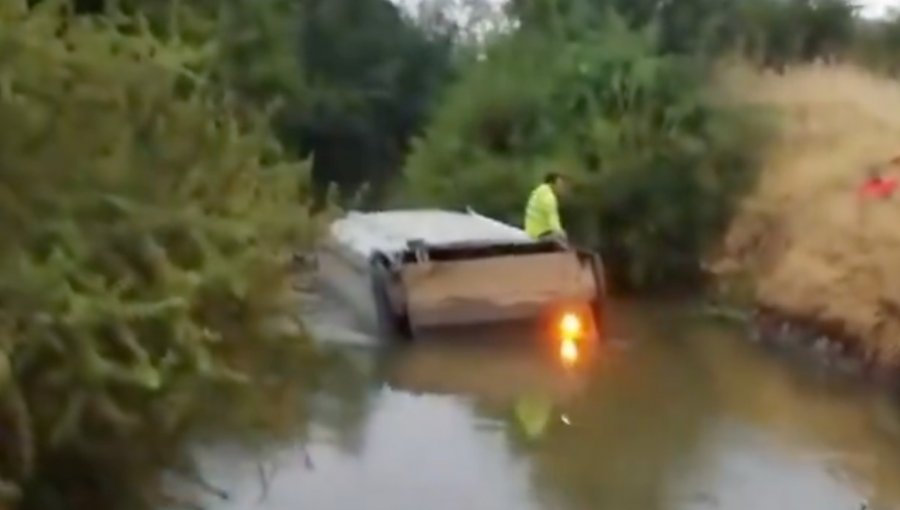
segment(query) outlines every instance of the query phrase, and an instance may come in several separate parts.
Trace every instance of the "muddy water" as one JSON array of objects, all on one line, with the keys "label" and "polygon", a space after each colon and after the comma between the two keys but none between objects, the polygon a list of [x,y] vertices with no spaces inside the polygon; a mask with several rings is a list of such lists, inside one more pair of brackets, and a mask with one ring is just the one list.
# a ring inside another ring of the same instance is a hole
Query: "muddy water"
[{"label": "muddy water", "polygon": [[[850,510],[900,507],[900,413],[888,397],[808,368],[792,365],[744,339],[734,329],[691,317],[681,305],[616,305],[611,342],[601,363],[586,373],[566,373],[541,356],[514,346],[489,344],[474,331],[437,334],[419,345],[386,354],[371,337],[344,327],[335,315],[320,319],[320,334],[330,345],[342,345],[356,367],[353,376],[345,374],[348,396],[324,398],[312,411],[316,424],[309,441],[265,446],[255,452],[220,444],[197,450],[208,481],[229,493],[228,501],[209,495],[208,509],[405,510],[528,510],[783,509]],[[514,409],[527,397],[550,417],[545,428],[530,437]],[[522,332],[493,332],[486,336],[513,339]]]}]

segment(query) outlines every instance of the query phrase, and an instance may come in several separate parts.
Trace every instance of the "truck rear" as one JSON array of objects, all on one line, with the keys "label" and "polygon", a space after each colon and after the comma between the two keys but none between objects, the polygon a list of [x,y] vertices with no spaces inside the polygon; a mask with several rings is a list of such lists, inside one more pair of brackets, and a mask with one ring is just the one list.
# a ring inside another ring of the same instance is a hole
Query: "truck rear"
[{"label": "truck rear", "polygon": [[369,213],[351,213],[333,223],[319,253],[320,270],[328,287],[386,337],[412,340],[424,329],[514,321],[528,321],[543,331],[542,336],[556,340],[554,346],[564,361],[574,362],[588,353],[602,336],[604,295],[603,270],[599,257],[589,252],[565,248],[554,242],[536,242],[521,230],[476,213],[435,210],[403,210]]}]

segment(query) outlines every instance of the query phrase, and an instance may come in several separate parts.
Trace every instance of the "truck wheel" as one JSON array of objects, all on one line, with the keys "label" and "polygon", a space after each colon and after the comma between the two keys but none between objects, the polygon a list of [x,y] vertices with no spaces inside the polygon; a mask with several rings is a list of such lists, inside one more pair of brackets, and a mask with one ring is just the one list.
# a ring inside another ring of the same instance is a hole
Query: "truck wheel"
[{"label": "truck wheel", "polygon": [[595,255],[591,258],[596,294],[592,303],[593,312],[595,316],[595,323],[597,328],[598,338],[601,342],[605,337],[605,332],[607,331],[606,318],[606,288],[605,269],[600,255]]},{"label": "truck wheel", "polygon": [[371,279],[372,291],[375,307],[378,333],[381,338],[389,340],[409,340],[411,337],[407,321],[403,314],[393,309],[388,293],[389,277],[388,271],[381,263],[373,262],[371,266]]}]

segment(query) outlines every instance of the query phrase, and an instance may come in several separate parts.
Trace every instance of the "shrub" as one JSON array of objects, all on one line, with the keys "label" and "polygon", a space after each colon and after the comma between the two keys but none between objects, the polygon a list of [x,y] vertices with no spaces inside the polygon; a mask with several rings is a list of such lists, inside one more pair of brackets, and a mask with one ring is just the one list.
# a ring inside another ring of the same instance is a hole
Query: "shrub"
[{"label": "shrub", "polygon": [[492,47],[484,60],[473,65],[450,93],[424,138],[416,142],[407,166],[408,198],[413,204],[436,201],[446,207],[470,206],[519,225],[527,194],[548,169],[562,170],[572,175],[579,186],[566,204],[565,220],[576,240],[601,250],[621,283],[642,286],[666,283],[699,274],[699,260],[709,241],[723,228],[735,199],[752,177],[754,148],[760,140],[753,116],[717,96],[703,61],[658,52],[652,31],[632,31],[613,15],[602,28],[564,37],[525,29]]},{"label": "shrub", "polygon": [[0,467],[0,506],[14,499],[27,508],[137,508],[154,503],[147,498],[156,469],[175,461],[178,443],[203,407],[215,406],[216,420],[226,420],[243,405],[229,396],[259,397],[255,368],[265,362],[268,376],[276,376],[290,360],[308,364],[314,357],[301,329],[279,320],[295,313],[285,260],[288,248],[313,236],[315,225],[304,209],[307,193],[301,165],[285,161],[263,122],[238,121],[190,69],[201,69],[209,55],[192,46],[164,43],[152,36],[140,19],[73,16],[58,2],[42,2],[30,9],[24,1],[0,0],[0,185]]}]

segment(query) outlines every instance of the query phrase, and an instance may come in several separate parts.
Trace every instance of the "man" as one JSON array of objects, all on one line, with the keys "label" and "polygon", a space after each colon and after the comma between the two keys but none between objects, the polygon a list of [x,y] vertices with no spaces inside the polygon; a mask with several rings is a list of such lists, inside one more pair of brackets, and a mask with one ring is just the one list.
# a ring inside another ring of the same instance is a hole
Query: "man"
[{"label": "man", "polygon": [[544,182],[532,191],[528,200],[525,211],[525,229],[528,235],[535,239],[552,239],[562,243],[566,243],[567,235],[561,225],[557,197],[564,194],[566,190],[566,181],[559,173],[551,172],[545,176]]}]

